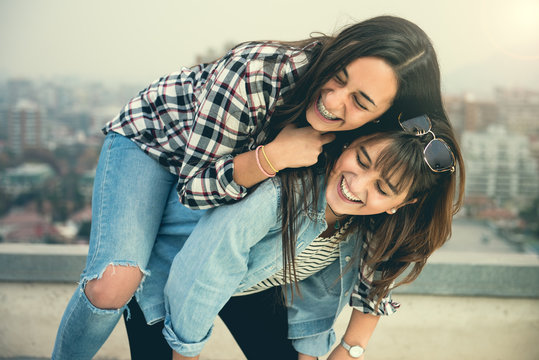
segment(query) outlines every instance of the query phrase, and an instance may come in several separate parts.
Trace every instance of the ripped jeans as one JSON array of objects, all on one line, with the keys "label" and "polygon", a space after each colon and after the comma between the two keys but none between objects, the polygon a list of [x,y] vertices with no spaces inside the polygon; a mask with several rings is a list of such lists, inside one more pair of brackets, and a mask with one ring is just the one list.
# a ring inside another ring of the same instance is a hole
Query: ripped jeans
[{"label": "ripped jeans", "polygon": [[158,321],[164,312],[162,291],[168,275],[171,260],[183,244],[204,211],[193,211],[180,204],[176,191],[177,177],[158,164],[129,139],[112,132],[107,135],[103,145],[95,177],[92,201],[92,225],[86,266],[81,276],[79,285],[67,306],[60,324],[52,356],[53,360],[74,359],[81,360],[93,358],[111,333],[126,308],[126,304],[118,309],[100,309],[93,305],[87,297],[84,290],[88,281],[101,278],[107,266],[129,266],[138,267],[144,276],[135,294],[150,323]]}]

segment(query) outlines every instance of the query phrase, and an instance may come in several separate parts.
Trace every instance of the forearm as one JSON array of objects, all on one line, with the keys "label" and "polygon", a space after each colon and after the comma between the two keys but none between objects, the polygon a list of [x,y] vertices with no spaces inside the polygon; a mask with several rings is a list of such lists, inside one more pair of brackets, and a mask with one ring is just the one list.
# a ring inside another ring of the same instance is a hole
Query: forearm
[{"label": "forearm", "polygon": [[234,157],[234,172],[233,177],[235,182],[240,185],[249,188],[264,180],[276,172],[286,168],[294,168],[314,165],[318,161],[318,157],[322,150],[323,145],[334,140],[335,134],[323,134],[309,127],[297,128],[293,125],[287,125],[273,141],[264,146],[264,151],[258,149],[258,162],[256,150],[243,153]]},{"label": "forearm", "polygon": [[368,343],[376,327],[379,320],[379,316],[374,315],[370,314],[365,314],[355,309],[353,309],[351,317],[346,331],[344,337],[345,341],[349,344],[358,345],[366,349]]},{"label": "forearm", "polygon": [[[234,181],[239,185],[249,188],[265,180],[270,176],[266,175],[275,173],[263,155],[261,150],[259,150],[258,159],[257,163],[256,149],[248,152],[242,153],[234,157],[234,174],[233,172]],[[261,166],[267,174],[264,174],[260,168]],[[281,170],[281,168],[274,168],[277,170]],[[270,164],[275,167],[274,163]],[[269,160],[269,155],[266,153]],[[259,161],[260,167],[258,164]]]},{"label": "forearm", "polygon": [[[366,349],[369,341],[374,331],[379,320],[379,316],[369,314],[365,314],[355,309],[353,311],[346,331],[344,337],[345,342],[351,346],[358,345],[365,349]],[[339,344],[334,349],[328,358],[328,360],[354,360],[339,342]],[[366,357],[364,354],[357,359],[362,360]]]},{"label": "forearm", "polygon": [[198,360],[199,358],[199,356],[198,355],[194,357],[186,357],[174,351],[173,352],[173,360]]}]

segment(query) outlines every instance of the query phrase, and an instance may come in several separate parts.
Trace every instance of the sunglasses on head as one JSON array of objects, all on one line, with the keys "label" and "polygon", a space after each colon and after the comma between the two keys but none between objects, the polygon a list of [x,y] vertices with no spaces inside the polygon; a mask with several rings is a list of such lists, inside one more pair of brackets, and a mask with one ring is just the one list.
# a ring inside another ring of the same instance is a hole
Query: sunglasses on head
[{"label": "sunglasses on head", "polygon": [[431,133],[434,138],[425,146],[424,153],[424,160],[431,170],[438,173],[450,171],[451,173],[455,171],[455,161],[454,156],[449,146],[444,140],[436,138],[436,137],[432,130],[432,123],[430,119],[427,115],[418,116],[407,120],[401,121],[401,113],[398,118],[398,121],[400,125],[405,132],[421,136]]}]

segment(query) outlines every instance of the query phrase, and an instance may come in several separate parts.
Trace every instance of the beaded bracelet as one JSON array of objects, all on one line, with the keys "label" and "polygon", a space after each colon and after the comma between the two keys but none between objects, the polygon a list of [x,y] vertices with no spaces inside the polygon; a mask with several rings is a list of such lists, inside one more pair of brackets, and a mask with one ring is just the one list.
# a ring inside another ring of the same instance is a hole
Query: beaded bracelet
[{"label": "beaded bracelet", "polygon": [[[255,153],[257,164],[260,170],[265,176],[270,177],[274,177],[276,174],[277,173],[271,174],[265,171],[261,164],[259,154],[260,149],[263,149],[263,145],[261,145],[256,148]],[[273,167],[272,168],[273,170]]]}]

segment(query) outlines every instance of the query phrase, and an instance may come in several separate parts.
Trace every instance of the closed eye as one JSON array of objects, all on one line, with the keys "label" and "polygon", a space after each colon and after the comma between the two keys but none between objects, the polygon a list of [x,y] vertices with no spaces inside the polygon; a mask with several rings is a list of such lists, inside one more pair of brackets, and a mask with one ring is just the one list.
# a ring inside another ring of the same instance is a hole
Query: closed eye
[{"label": "closed eye", "polygon": [[368,167],[368,165],[362,161],[362,160],[359,154],[357,154],[356,158],[358,163],[362,168],[367,169]]},{"label": "closed eye", "polygon": [[[368,168],[372,165],[372,161],[366,149],[362,144],[360,147],[359,145],[359,150],[356,154],[358,163],[364,168]],[[365,160],[360,159],[362,154],[365,159]]]},{"label": "closed eye", "polygon": [[[342,72],[337,74],[334,76],[334,80],[336,81],[339,86],[345,86],[347,82],[348,75],[347,75],[346,71],[343,70]],[[354,103],[360,108],[364,110],[368,110],[368,108],[362,103],[357,95],[353,95],[354,101]],[[361,96],[362,95],[364,94],[360,92]]]},{"label": "closed eye", "polygon": [[380,182],[377,182],[377,191],[384,196],[389,196],[389,194],[385,191],[383,189]]},{"label": "closed eye", "polygon": [[368,110],[368,108],[362,104],[356,96],[354,96],[354,101],[356,104],[356,105],[365,110]]},{"label": "closed eye", "polygon": [[341,74],[338,74],[334,76],[335,81],[340,85],[342,86],[346,84],[346,80],[343,79],[340,75]]}]

